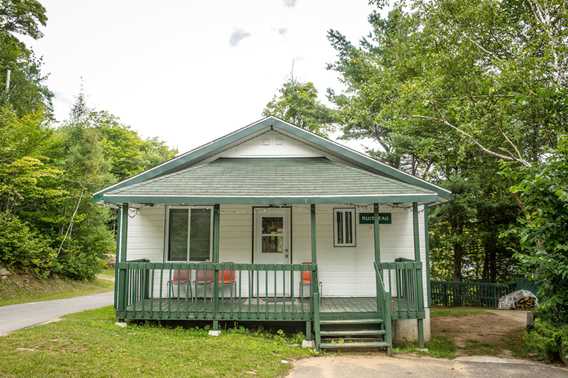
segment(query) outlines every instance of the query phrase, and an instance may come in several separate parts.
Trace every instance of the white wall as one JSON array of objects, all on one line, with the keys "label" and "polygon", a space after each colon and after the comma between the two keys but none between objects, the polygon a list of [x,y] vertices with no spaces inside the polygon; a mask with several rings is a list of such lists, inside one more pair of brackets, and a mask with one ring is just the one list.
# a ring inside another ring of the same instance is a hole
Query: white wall
[{"label": "white wall", "polygon": [[[373,234],[373,224],[359,224],[357,219],[356,233],[357,243],[356,247],[333,247],[333,208],[350,206],[349,205],[317,205],[317,250],[320,282],[322,280],[322,296],[375,296]],[[129,217],[127,253],[128,260],[145,258],[153,262],[164,261],[164,240],[165,206],[139,208],[135,216]],[[252,256],[252,205],[222,205],[220,223],[220,262],[250,263]],[[398,257],[414,259],[412,219],[412,209],[407,207],[380,206],[380,212],[392,212],[392,225],[380,224],[381,262],[393,261]],[[292,263],[301,263],[311,260],[310,223],[310,214],[309,205],[292,206]],[[425,263],[425,256],[422,207],[419,209],[421,260]],[[357,206],[357,212],[372,212],[372,207]],[[427,298],[426,285],[426,272],[424,268],[424,297]]]}]

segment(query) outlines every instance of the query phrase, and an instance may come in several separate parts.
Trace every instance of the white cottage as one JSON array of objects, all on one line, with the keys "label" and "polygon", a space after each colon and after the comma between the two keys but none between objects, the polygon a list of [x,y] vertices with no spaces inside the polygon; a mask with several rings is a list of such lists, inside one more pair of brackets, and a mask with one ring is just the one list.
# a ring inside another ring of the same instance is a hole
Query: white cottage
[{"label": "white cottage", "polygon": [[[428,289],[428,205],[448,199],[451,193],[442,188],[400,171],[353,150],[273,117],[267,117],[94,194],[96,201],[120,207],[115,300],[117,318],[123,320],[209,320],[217,331],[220,321],[305,322],[307,340],[313,340],[316,348],[378,347],[390,350],[393,338],[417,339],[421,346],[430,336]],[[337,338],[349,341],[337,343]]]}]

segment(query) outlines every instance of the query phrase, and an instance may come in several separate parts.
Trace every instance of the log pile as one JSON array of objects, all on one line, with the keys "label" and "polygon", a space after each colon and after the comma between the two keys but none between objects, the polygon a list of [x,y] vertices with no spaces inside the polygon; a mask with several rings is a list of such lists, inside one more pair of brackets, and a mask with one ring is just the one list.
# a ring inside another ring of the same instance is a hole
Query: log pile
[{"label": "log pile", "polygon": [[536,298],[529,296],[525,297],[523,297],[518,299],[518,300],[515,304],[515,308],[513,309],[528,311],[534,309],[536,306]]},{"label": "log pile", "polygon": [[498,308],[501,309],[522,310],[527,311],[531,310],[537,307],[538,303],[536,296],[532,292],[525,290],[518,290],[500,298]]}]

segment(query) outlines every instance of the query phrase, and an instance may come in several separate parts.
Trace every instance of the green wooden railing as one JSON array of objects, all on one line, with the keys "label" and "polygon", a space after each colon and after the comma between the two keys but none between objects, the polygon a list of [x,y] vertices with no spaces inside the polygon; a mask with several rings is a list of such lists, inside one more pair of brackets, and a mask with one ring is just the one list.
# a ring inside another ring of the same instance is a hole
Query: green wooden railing
[{"label": "green wooden railing", "polygon": [[422,263],[413,261],[404,261],[402,262],[389,262],[379,263],[376,268],[380,272],[386,293],[386,299],[391,298],[391,312],[394,319],[424,319],[424,296],[422,288]]},{"label": "green wooden railing", "polygon": [[[124,319],[191,320],[297,320],[314,321],[314,331],[317,343],[319,336],[319,289],[316,264],[249,264],[227,263],[168,263],[122,262],[118,264],[117,305],[117,317]],[[312,276],[309,282],[302,279],[307,272]]]},{"label": "green wooden railing", "polygon": [[474,306],[494,308],[498,307],[499,298],[517,289],[515,283],[496,283],[476,281],[439,281],[431,280],[431,287],[432,304],[442,306]]},{"label": "green wooden railing", "polygon": [[384,284],[383,277],[383,272],[378,263],[375,262],[374,265],[376,280],[377,311],[382,318],[384,323],[384,328],[385,332],[384,341],[388,343],[387,354],[391,355],[392,351],[392,322],[391,307],[390,300],[391,302],[391,297]]}]

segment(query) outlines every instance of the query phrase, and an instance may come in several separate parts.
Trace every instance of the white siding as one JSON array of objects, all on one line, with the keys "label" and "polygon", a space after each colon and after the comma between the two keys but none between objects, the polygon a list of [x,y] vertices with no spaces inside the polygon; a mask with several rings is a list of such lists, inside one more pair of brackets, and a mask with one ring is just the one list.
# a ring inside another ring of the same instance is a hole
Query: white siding
[{"label": "white siding", "polygon": [[228,150],[220,154],[220,157],[237,158],[249,158],[253,157],[257,158],[266,157],[319,157],[324,155],[321,152],[308,146],[304,143],[295,140],[278,132],[271,131],[263,134]]},{"label": "white siding", "polygon": [[163,262],[164,241],[165,209],[162,205],[154,207],[143,207],[135,210],[131,209],[129,214],[128,223],[127,246],[127,260],[142,259],[148,259],[152,262]]},{"label": "white siding", "polygon": [[[317,205],[317,252],[320,280],[322,284],[322,296],[375,296],[373,234],[373,224],[359,224],[357,215],[356,230],[357,245],[353,247],[333,247],[333,207],[348,207],[348,205]],[[129,218],[127,254],[128,260],[146,258],[153,262],[164,261],[164,242],[165,208],[161,206],[140,208],[134,217]],[[222,205],[220,224],[220,262],[250,263],[252,258],[252,205]],[[392,212],[392,225],[380,225],[381,253],[381,262],[393,261],[396,257],[414,258],[412,218],[412,209],[408,207],[381,206],[380,212]],[[307,262],[311,260],[310,221],[309,205],[301,205],[292,207],[292,263]],[[424,233],[423,228],[423,210],[421,206],[419,215],[420,233],[421,261],[425,263]],[[372,207],[357,206],[357,212],[372,212]],[[426,298],[426,273],[424,269],[424,298]]]}]

